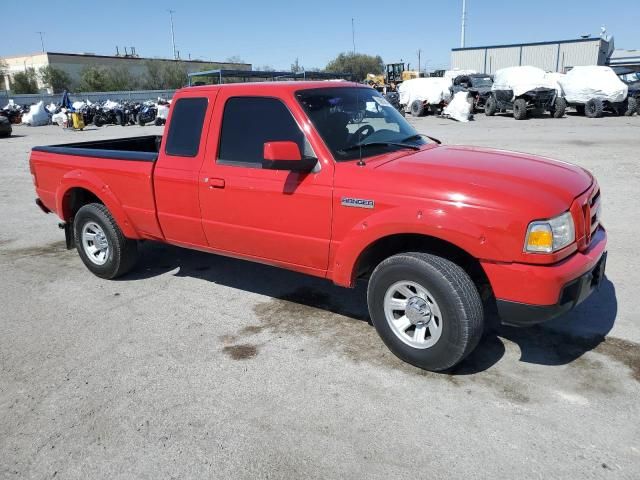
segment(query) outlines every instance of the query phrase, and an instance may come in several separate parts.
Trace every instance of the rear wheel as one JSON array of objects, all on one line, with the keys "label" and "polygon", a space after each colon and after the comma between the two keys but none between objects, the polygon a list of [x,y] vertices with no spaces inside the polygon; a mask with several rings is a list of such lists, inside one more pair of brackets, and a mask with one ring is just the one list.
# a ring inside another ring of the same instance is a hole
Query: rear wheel
[{"label": "rear wheel", "polygon": [[483,308],[477,289],[468,274],[460,267],[447,259],[426,253],[411,252],[392,256],[379,264],[374,271],[369,282],[367,295],[369,310],[373,324],[384,342],[393,353],[401,359],[415,366],[432,371],[441,371],[449,369],[464,359],[477,345],[483,333]]},{"label": "rear wheel", "polygon": [[603,116],[604,106],[602,100],[598,99],[590,99],[585,106],[585,115],[589,118],[599,118]]},{"label": "rear wheel", "polygon": [[95,115],[93,119],[93,122],[96,127],[100,127],[105,124],[104,123],[103,118],[99,115]]},{"label": "rear wheel", "polygon": [[484,108],[485,114],[485,115],[490,116],[494,116],[496,112],[497,108],[497,104],[496,99],[492,96],[491,96],[487,98]]},{"label": "rear wheel", "polygon": [[93,273],[99,277],[107,279],[112,279],[123,275],[132,269],[136,262],[138,254],[136,241],[126,238],[120,229],[107,208],[103,204],[93,203],[81,207],[76,214],[74,220],[74,239],[77,251],[86,267]]},{"label": "rear wheel", "polygon": [[410,109],[412,116],[417,117],[424,115],[424,111],[425,109],[424,104],[421,100],[416,100],[411,103],[410,108]]},{"label": "rear wheel", "polygon": [[523,120],[527,118],[527,104],[526,100],[522,98],[519,98],[514,101],[513,106],[513,115],[516,120]]},{"label": "rear wheel", "polygon": [[562,118],[565,114],[567,103],[565,99],[561,97],[557,97],[552,108],[552,114],[553,118]]},{"label": "rear wheel", "polygon": [[639,105],[637,99],[633,97],[629,97],[627,100],[627,108],[625,112],[624,113],[625,116],[631,116],[638,111]]}]

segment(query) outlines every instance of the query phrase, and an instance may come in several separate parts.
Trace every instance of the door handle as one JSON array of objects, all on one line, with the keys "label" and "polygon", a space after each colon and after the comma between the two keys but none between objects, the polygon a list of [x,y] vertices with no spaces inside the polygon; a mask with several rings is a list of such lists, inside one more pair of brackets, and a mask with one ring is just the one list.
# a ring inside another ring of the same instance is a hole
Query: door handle
[{"label": "door handle", "polygon": [[224,179],[220,178],[208,178],[208,177],[204,179],[204,182],[208,184],[210,189],[217,188],[223,188],[225,187],[225,183]]}]

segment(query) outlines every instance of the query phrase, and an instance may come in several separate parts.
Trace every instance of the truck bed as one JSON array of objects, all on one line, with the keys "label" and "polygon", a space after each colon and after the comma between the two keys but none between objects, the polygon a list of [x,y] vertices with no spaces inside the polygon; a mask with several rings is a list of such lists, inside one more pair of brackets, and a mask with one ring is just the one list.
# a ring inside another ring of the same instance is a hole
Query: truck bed
[{"label": "truck bed", "polygon": [[65,207],[72,197],[68,190],[67,184],[73,183],[77,188],[83,188],[96,192],[101,200],[120,221],[130,238],[161,238],[162,234],[157,221],[155,207],[153,181],[153,173],[158,154],[161,136],[150,135],[138,137],[71,143],[51,146],[38,146],[33,148],[30,161],[38,196],[45,207],[63,218]]},{"label": "truck bed", "polygon": [[32,149],[34,151],[46,152],[67,155],[122,160],[155,162],[157,160],[158,152],[162,136],[152,135],[135,137],[81,142],[47,146],[37,146]]}]

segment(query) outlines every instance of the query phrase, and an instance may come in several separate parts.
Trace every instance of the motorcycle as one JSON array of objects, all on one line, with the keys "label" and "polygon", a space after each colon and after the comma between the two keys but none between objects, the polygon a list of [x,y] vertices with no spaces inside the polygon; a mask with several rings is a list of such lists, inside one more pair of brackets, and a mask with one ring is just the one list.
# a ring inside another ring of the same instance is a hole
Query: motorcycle
[{"label": "motorcycle", "polygon": [[154,102],[147,101],[142,105],[138,114],[137,115],[137,121],[138,125],[143,126],[148,123],[155,122],[157,114],[157,108]]}]

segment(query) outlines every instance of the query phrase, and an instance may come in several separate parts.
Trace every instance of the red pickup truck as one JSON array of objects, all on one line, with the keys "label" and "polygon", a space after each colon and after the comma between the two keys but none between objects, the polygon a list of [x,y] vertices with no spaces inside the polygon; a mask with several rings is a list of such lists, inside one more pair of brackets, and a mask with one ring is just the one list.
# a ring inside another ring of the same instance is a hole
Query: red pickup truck
[{"label": "red pickup truck", "polygon": [[374,89],[346,82],[277,82],[184,88],[176,93],[164,135],[35,147],[29,161],[40,209],[60,216],[69,248],[75,247],[88,269],[102,278],[116,278],[134,268],[139,240],[151,240],[266,263],[324,278],[349,288],[359,279],[368,280],[368,308],[375,328],[393,353],[413,365],[438,372],[453,367],[475,348],[485,328],[485,310],[496,309],[503,324],[530,325],[557,316],[583,301],[602,280],[606,257],[606,233],[599,220],[601,200],[599,185],[589,172],[570,164],[519,153],[442,144],[419,133]]}]

